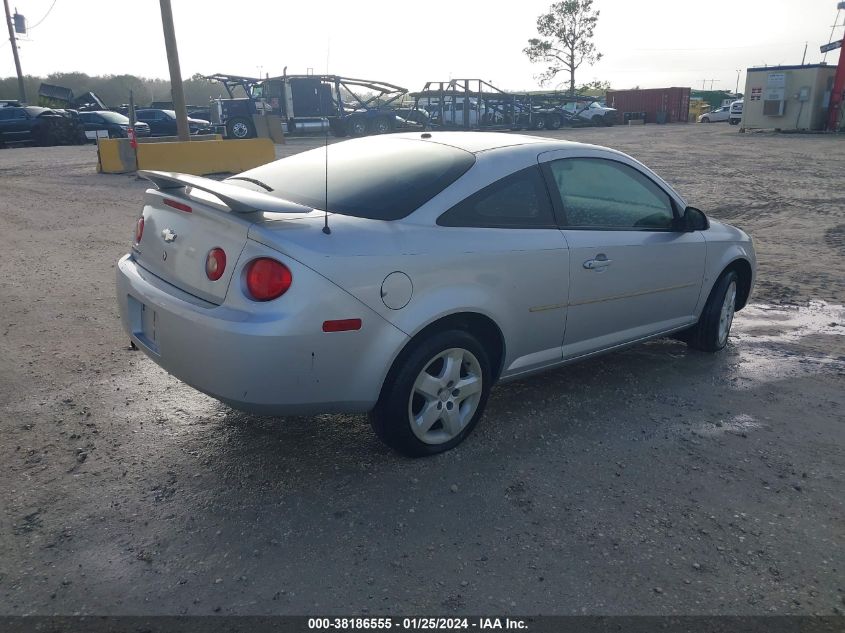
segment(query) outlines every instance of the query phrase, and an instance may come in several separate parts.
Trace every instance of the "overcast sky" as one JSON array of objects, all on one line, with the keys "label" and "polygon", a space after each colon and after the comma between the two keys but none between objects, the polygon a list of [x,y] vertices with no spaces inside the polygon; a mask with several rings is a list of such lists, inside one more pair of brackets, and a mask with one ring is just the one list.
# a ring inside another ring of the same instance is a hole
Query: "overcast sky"
[{"label": "overcast sky", "polygon": [[[387,81],[416,91],[427,81],[466,77],[486,79],[505,89],[535,89],[540,66],[531,64],[521,51],[536,32],[536,17],[550,7],[550,0],[471,0],[395,0],[286,2],[250,0],[172,0],[183,76],[215,73],[280,75],[285,65],[289,73],[322,72]],[[634,87],[703,86],[734,90],[738,73],[751,65],[799,64],[807,41],[807,64],[822,61],[818,46],[829,41],[838,0],[594,0],[601,13],[594,41],[605,57],[596,66],[580,68],[576,81],[607,80],[616,88]],[[54,0],[11,0],[10,4],[26,17],[32,30],[19,45],[24,74],[43,75],[58,71],[168,77],[158,0],[58,0],[40,25]],[[0,46],[0,76],[15,75],[9,41]],[[839,53],[828,54],[827,63],[836,64]],[[549,85],[553,88],[567,79],[563,74]],[[841,26],[833,39],[842,39]]]}]

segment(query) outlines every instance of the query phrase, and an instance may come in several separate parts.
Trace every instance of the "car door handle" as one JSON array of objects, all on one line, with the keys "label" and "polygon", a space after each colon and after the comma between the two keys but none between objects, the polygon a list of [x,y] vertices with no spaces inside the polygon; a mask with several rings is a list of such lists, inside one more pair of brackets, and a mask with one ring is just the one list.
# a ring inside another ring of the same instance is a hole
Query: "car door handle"
[{"label": "car door handle", "polygon": [[601,270],[608,266],[612,263],[612,260],[607,259],[607,257],[603,255],[599,255],[594,259],[588,260],[583,263],[583,267],[586,269]]}]

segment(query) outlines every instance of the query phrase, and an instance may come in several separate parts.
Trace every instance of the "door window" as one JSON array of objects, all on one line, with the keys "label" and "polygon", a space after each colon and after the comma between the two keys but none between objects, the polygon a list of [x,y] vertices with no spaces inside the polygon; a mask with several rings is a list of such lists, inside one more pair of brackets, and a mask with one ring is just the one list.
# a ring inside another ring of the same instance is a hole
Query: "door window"
[{"label": "door window", "polygon": [[566,221],[566,228],[586,228],[602,230],[669,230],[673,228],[674,218],[673,206],[669,195],[649,178],[634,168],[614,160],[586,158],[561,159],[550,163],[551,172],[560,194]]},{"label": "door window", "polygon": [[23,110],[18,108],[2,108],[0,111],[0,120],[16,120],[25,119],[26,116]]},{"label": "door window", "polygon": [[513,228],[556,228],[548,193],[541,173],[535,165],[505,177],[470,196],[439,217],[437,223],[442,226],[463,227]]}]

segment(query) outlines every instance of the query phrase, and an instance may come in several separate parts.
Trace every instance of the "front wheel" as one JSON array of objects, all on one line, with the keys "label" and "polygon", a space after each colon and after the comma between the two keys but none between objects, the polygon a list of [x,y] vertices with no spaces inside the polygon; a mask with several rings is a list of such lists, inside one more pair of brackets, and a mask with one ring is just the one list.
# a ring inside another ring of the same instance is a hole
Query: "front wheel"
[{"label": "front wheel", "polygon": [[226,123],[227,135],[229,138],[240,139],[254,138],[255,134],[255,130],[252,124],[252,122],[244,118],[233,118]]},{"label": "front wheel", "polygon": [[685,339],[689,346],[702,351],[713,352],[719,351],[726,346],[736,307],[738,282],[738,277],[736,271],[728,271],[719,278],[711,291],[698,323],[685,333]]},{"label": "front wheel", "polygon": [[557,130],[561,128],[563,121],[561,116],[556,114],[552,114],[547,116],[546,121],[546,125],[547,129],[553,130]]},{"label": "front wheel", "polygon": [[408,353],[399,357],[387,377],[379,401],[369,417],[374,431],[383,442],[401,454],[413,457],[426,456],[446,451],[456,446],[468,436],[483,414],[492,382],[492,374],[487,354],[476,338],[464,331],[453,330],[436,334],[422,341]]},{"label": "front wheel", "polygon": [[355,137],[361,137],[366,135],[368,131],[368,127],[366,119],[360,116],[349,117],[346,123],[347,123],[346,127],[350,136]]}]

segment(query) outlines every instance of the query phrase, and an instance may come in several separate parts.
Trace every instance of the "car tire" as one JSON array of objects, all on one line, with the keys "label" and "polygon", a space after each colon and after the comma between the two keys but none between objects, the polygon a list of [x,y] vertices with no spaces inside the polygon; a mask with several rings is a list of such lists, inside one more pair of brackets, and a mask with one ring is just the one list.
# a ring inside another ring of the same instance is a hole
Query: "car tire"
[{"label": "car tire", "polygon": [[555,114],[546,116],[546,128],[550,130],[557,130],[561,128],[562,124],[562,116]]},{"label": "car tire", "polygon": [[[378,402],[370,414],[370,422],[376,434],[386,445],[405,456],[414,457],[429,456],[449,450],[463,441],[471,432],[483,414],[492,384],[492,371],[488,355],[478,340],[466,331],[450,330],[434,334],[400,354],[387,376]],[[463,391],[454,385],[466,384]]]},{"label": "car tire", "polygon": [[698,322],[694,327],[682,333],[679,338],[686,341],[689,347],[706,352],[717,352],[726,346],[736,307],[736,300],[739,284],[739,279],[736,271],[730,270],[721,275],[711,291]]},{"label": "car tire", "polygon": [[227,138],[234,139],[246,139],[255,137],[256,133],[252,122],[245,118],[241,117],[237,117],[229,120],[226,123]]},{"label": "car tire", "polygon": [[395,127],[395,121],[393,121],[388,117],[377,117],[371,121],[370,125],[372,134],[383,134],[392,132]]},{"label": "car tire", "polygon": [[352,116],[346,122],[346,127],[348,132],[351,137],[362,137],[366,135],[368,131],[368,127],[366,119],[361,116]]},{"label": "car tire", "polygon": [[531,129],[536,130],[542,130],[546,129],[546,117],[541,115],[536,116],[532,118]]},{"label": "car tire", "polygon": [[709,118],[707,117],[705,117],[700,120],[701,123],[709,123],[711,122]]}]

